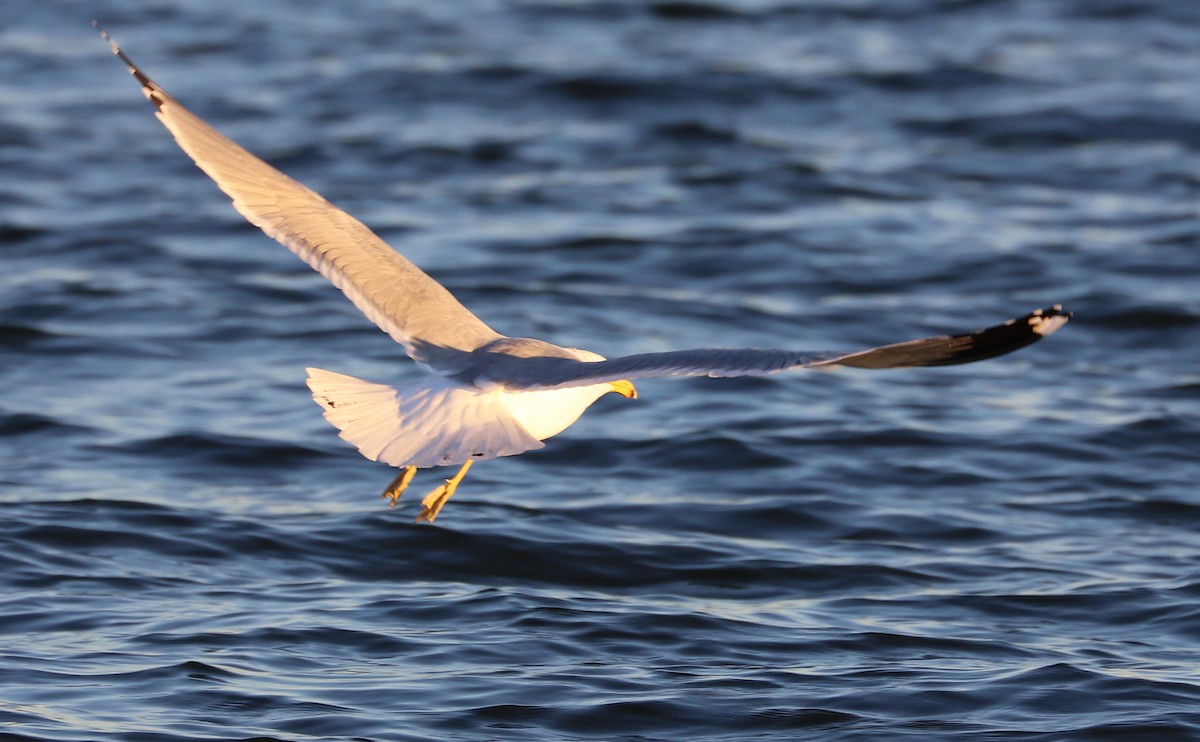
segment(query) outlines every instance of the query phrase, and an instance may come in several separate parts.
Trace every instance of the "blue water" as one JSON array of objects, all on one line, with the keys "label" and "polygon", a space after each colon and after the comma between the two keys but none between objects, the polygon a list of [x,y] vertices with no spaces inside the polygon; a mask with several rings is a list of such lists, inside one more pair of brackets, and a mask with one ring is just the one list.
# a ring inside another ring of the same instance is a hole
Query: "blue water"
[{"label": "blue water", "polygon": [[[1200,4],[1146,0],[768,2],[764,0],[354,2],[41,2],[0,4],[0,738],[22,740],[929,740],[1200,740]],[[248,225],[177,149],[130,78],[87,24],[98,16],[147,72],[202,116],[367,222],[499,330],[616,355],[694,346],[852,348],[979,326],[1060,301],[1077,315],[1059,335],[1012,356],[958,368],[642,382],[637,403],[610,395],[543,451],[477,465],[433,527],[413,525],[417,501],[441,473],[424,471],[396,511],[377,498],[395,471],[363,459],[324,422],[303,383],[306,364],[398,384],[422,373],[318,275]]]}]

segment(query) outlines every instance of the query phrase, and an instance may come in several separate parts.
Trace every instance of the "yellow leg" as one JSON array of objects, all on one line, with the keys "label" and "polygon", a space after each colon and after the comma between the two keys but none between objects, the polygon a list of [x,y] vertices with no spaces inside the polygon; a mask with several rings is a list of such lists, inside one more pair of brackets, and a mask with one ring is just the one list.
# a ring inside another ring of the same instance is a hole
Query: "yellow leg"
[{"label": "yellow leg", "polygon": [[468,460],[462,466],[455,476],[445,480],[445,484],[434,490],[422,499],[423,509],[416,517],[415,522],[433,522],[450,497],[454,494],[459,484],[473,463],[473,460]]},{"label": "yellow leg", "polygon": [[399,475],[397,475],[380,496],[390,500],[389,508],[394,508],[415,475],[417,467],[413,466],[406,466]]}]

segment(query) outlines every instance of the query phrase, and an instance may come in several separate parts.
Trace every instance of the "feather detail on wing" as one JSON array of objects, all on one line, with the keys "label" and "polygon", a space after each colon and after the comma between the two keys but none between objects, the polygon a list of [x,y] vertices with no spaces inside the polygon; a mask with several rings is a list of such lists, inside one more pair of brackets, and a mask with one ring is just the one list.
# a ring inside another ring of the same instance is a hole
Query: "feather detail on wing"
[{"label": "feather detail on wing", "polygon": [[636,355],[595,362],[581,362],[563,358],[516,358],[500,360],[484,372],[488,380],[509,389],[535,390],[587,385],[613,380],[677,376],[725,377],[770,374],[794,368],[835,367],[841,366],[874,369],[951,365],[974,362],[1009,353],[1036,342],[1064,325],[1072,317],[1059,304],[1048,309],[1035,311],[1021,318],[965,334],[930,337],[852,352],[813,352],[761,349],[698,349]]},{"label": "feather detail on wing", "polygon": [[158,118],[192,160],[232,199],[234,207],[249,221],[299,256],[344,292],[360,311],[398,342],[413,359],[444,375],[461,372],[470,350],[501,337],[455,299],[451,293],[385,243],[367,227],[302,184],[281,173],[223,135],[187,109],[146,76],[103,30],[96,27],[141,85],[145,96],[156,106]]}]

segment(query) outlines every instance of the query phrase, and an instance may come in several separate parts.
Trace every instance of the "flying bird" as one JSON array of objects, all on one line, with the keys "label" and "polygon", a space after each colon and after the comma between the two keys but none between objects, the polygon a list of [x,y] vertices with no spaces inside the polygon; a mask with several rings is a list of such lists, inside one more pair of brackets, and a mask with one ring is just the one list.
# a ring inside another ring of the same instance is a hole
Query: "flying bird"
[{"label": "flying bird", "polygon": [[434,375],[428,381],[398,388],[316,368],[307,368],[307,384],[327,419],[364,457],[402,469],[382,493],[394,507],[420,467],[459,466],[458,472],[424,497],[416,522],[433,522],[475,461],[515,455],[544,447],[543,442],[571,426],[590,405],[609,392],[636,399],[635,379],[677,376],[727,377],[770,374],[790,369],[844,367],[881,369],[964,364],[1003,355],[1040,340],[1065,325],[1071,316],[1059,304],[975,332],[923,338],[850,352],[819,352],[773,349],[696,349],[634,355],[609,359],[590,351],[556,345],[540,339],[504,336],[487,325],[443,287],[353,217],[219,133],[152,81],[96,22],[92,22],[113,53],[123,61],[179,146],[225,193],[242,216],[304,260],[334,284],[362,313],[402,346],[409,357]]}]

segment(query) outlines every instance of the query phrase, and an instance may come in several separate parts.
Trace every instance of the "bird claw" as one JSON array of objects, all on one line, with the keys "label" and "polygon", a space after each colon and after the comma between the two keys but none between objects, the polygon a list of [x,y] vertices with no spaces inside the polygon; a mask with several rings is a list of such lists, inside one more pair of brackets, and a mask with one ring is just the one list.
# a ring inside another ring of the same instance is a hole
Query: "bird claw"
[{"label": "bird claw", "polygon": [[413,522],[418,523],[424,522],[432,524],[443,507],[456,488],[457,483],[452,479],[446,479],[444,484],[435,489],[425,496],[422,501],[422,508]]},{"label": "bird claw", "polygon": [[453,494],[471,466],[473,460],[467,460],[454,477],[445,480],[444,484],[433,490],[422,499],[423,508],[416,517],[414,522],[418,523],[422,522],[433,523],[443,507]]},{"label": "bird claw", "polygon": [[406,466],[400,474],[395,477],[381,495],[381,498],[389,500],[389,509],[394,509],[406,489],[415,475],[416,471],[416,466]]}]

